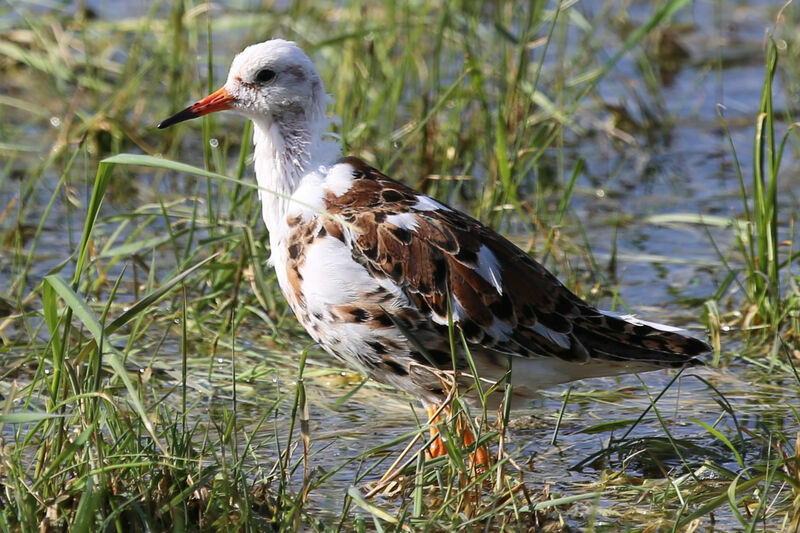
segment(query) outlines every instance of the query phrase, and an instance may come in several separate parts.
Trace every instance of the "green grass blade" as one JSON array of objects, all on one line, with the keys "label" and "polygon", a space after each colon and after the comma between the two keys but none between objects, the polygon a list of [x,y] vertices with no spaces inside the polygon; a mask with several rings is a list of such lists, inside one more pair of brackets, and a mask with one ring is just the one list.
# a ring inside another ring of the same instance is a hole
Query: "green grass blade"
[{"label": "green grass blade", "polygon": [[84,300],[77,295],[64,281],[59,275],[50,275],[45,278],[45,282],[51,285],[65,303],[91,333],[97,346],[104,345],[107,350],[107,361],[124,384],[130,395],[129,401],[133,404],[147,430],[150,434],[154,442],[161,450],[164,455],[169,456],[167,449],[157,437],[153,426],[137,393],[137,389],[127,373],[121,356],[105,336],[102,326]]},{"label": "green grass blade", "polygon": [[687,417],[687,419],[701,426],[723,443],[730,449],[740,467],[744,469],[745,465],[743,460],[740,454],[727,437],[726,437],[718,430],[712,426],[704,422],[693,417]]},{"label": "green grass blade", "polygon": [[351,485],[347,490],[347,494],[355,504],[369,513],[374,517],[394,525],[397,523],[397,519],[382,509],[366,501],[366,500],[358,489]]},{"label": "green grass blade", "polygon": [[65,416],[57,413],[39,412],[23,412],[25,413],[16,412],[14,413],[10,413],[0,414],[0,423],[19,424],[31,423],[53,418],[61,418]]},{"label": "green grass blade", "polygon": [[113,168],[112,164],[105,163],[101,162],[98,167],[90,201],[87,207],[86,219],[81,242],[72,285],[73,289],[77,289],[78,283],[83,270],[84,265],[92,231],[96,222],[105,192],[110,181]]}]

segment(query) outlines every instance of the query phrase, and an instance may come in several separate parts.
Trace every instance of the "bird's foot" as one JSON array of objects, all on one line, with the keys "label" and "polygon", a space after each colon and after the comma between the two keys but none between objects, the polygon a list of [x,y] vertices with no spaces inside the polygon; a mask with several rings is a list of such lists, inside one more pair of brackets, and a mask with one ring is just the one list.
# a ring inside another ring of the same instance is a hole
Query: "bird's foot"
[{"label": "bird's foot", "polygon": [[[447,454],[447,450],[444,439],[438,428],[442,415],[446,421],[451,415],[451,409],[448,405],[442,409],[436,406],[426,406],[429,421],[431,441],[426,450],[426,457],[429,459],[440,457]],[[469,467],[474,470],[474,475],[479,475],[485,472],[489,465],[489,458],[487,450],[484,446],[477,446],[474,452],[469,453]],[[463,419],[464,414],[460,412],[456,427],[457,433],[460,437],[465,448],[473,447],[476,440],[468,422]]]}]

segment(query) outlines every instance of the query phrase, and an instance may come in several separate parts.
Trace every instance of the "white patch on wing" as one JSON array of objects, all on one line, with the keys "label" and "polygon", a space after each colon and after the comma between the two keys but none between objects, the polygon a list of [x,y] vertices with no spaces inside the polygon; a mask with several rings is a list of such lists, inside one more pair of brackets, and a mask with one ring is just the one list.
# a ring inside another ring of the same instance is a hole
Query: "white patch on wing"
[{"label": "white patch on wing", "polygon": [[354,167],[346,163],[341,163],[335,165],[330,169],[325,177],[325,188],[336,196],[341,196],[351,189],[353,182]]},{"label": "white patch on wing", "polygon": [[498,259],[495,255],[486,245],[482,245],[478,253],[478,265],[476,270],[484,279],[492,284],[501,296],[503,292],[502,281]]},{"label": "white patch on wing", "polygon": [[325,211],[323,181],[321,176],[315,172],[305,175],[298,187],[292,195],[287,210],[287,218],[291,219],[301,214],[303,222],[308,222],[317,215]]},{"label": "white patch on wing", "polygon": [[411,208],[420,211],[434,211],[436,210],[451,211],[449,208],[437,201],[427,196],[423,195],[417,195],[418,200],[416,204]]},{"label": "white patch on wing", "polygon": [[401,213],[387,216],[385,220],[389,223],[398,227],[399,228],[411,231],[415,230],[418,225],[417,217],[412,213]]},{"label": "white patch on wing", "polygon": [[538,322],[531,328],[537,333],[548,340],[564,349],[569,349],[571,345],[571,342],[569,338],[566,334],[554,331]]},{"label": "white patch on wing", "polygon": [[[451,295],[451,308],[452,320],[454,324],[468,318],[467,313],[461,303],[455,295]],[[448,317],[439,315],[436,313],[430,313],[431,320],[435,323],[443,325],[448,325]]]},{"label": "white patch on wing", "polygon": [[336,238],[326,237],[315,241],[307,250],[305,261],[300,270],[303,279],[301,287],[303,297],[310,313],[326,314],[330,306],[346,304],[358,301],[364,293],[375,289],[377,284],[364,267],[353,260],[350,249]]},{"label": "white patch on wing", "polygon": [[609,311],[601,310],[602,314],[616,318],[618,318],[635,325],[640,326],[648,326],[660,331],[669,332],[685,332],[688,330],[664,324],[642,320],[637,318],[633,315],[629,314],[622,315]]},{"label": "white patch on wing", "polygon": [[459,322],[467,318],[467,313],[461,303],[455,295],[451,295],[451,311],[452,317],[454,322]]}]

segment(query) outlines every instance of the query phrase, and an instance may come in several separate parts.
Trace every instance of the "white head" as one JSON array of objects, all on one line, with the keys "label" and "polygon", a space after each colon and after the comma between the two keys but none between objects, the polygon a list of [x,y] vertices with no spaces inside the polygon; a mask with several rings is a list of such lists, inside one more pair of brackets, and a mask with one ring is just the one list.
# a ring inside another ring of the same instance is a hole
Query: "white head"
[{"label": "white head", "polygon": [[[165,128],[177,123],[213,112],[229,109],[236,111],[251,119],[264,130],[275,126],[292,129],[313,129],[325,121],[325,109],[329,99],[319,74],[308,56],[293,42],[278,39],[274,39],[247,47],[234,58],[225,85],[219,90],[160,123],[158,128]],[[289,130],[287,134],[297,134]]]},{"label": "white head", "polygon": [[318,72],[308,57],[295,43],[279,39],[274,39],[248,47],[235,57],[224,86],[215,92],[160,123],[158,128],[165,128],[177,123],[217,111],[233,110],[253,120],[255,149],[254,154],[256,177],[260,187],[259,195],[262,201],[263,217],[270,231],[271,239],[283,236],[288,202],[287,197],[295,191],[304,176],[319,166],[332,163],[340,154],[339,143],[325,138],[330,122],[326,114],[326,106],[329,100]]}]

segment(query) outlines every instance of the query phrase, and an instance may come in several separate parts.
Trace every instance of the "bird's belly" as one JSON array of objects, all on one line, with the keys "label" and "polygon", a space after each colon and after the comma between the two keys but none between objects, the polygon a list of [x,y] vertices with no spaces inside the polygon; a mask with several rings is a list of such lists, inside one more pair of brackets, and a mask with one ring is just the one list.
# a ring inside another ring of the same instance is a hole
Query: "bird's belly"
[{"label": "bird's belly", "polygon": [[365,267],[353,260],[350,250],[343,241],[327,234],[318,234],[319,224],[312,223],[298,228],[289,235],[284,250],[286,261],[274,261],[280,286],[298,320],[316,342],[349,365],[368,374],[375,375],[375,368],[388,364],[406,365],[409,354],[408,341],[396,326],[389,313],[401,313],[409,305],[399,288],[393,288],[385,281],[371,276]]}]

